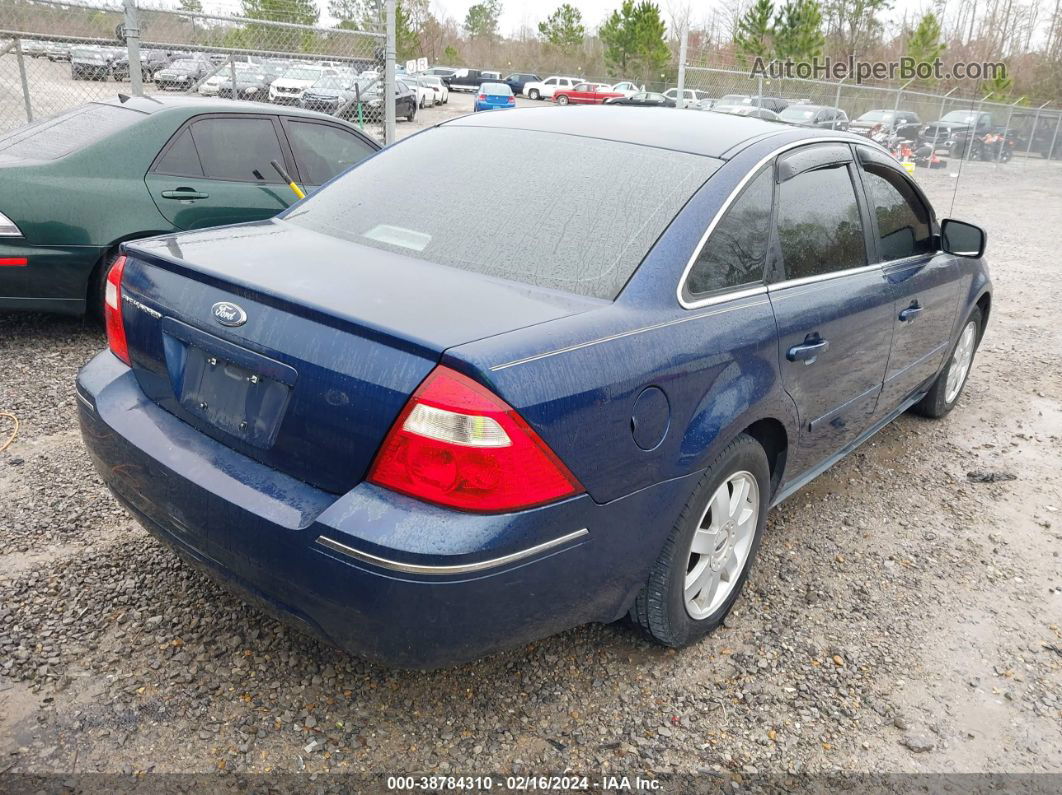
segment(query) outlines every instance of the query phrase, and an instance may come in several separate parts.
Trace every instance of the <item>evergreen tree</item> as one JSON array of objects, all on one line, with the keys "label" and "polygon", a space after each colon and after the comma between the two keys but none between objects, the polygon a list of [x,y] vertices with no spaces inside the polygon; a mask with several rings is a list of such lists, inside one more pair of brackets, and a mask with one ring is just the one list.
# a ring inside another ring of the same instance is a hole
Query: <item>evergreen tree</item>
[{"label": "evergreen tree", "polygon": [[638,70],[643,80],[663,68],[670,59],[670,52],[665,39],[666,25],[661,15],[659,6],[647,0],[635,4],[634,0],[625,0],[620,9],[613,11],[597,34],[605,46],[605,62],[611,74],[630,78],[630,70]]},{"label": "evergreen tree", "polygon": [[933,65],[939,59],[946,49],[946,45],[942,40],[942,31],[940,22],[934,13],[928,11],[920,20],[918,25],[907,38],[906,45],[906,55],[913,59],[916,65],[923,64]]},{"label": "evergreen tree", "polygon": [[465,18],[464,26],[472,39],[486,38],[493,38],[496,34],[501,11],[501,5],[499,0],[483,0],[469,8]]},{"label": "evergreen tree", "polygon": [[808,62],[822,54],[825,42],[822,30],[822,15],[821,8],[817,0],[790,0],[780,8],[775,20],[773,34],[776,58],[781,61]]},{"label": "evergreen tree", "polygon": [[737,48],[737,56],[742,65],[747,66],[749,61],[758,58],[766,60],[771,59],[772,45],[771,39],[773,30],[772,23],[775,10],[772,0],[757,0],[738,21],[734,41]]},{"label": "evergreen tree", "polygon": [[539,33],[551,44],[568,53],[582,44],[585,34],[585,29],[582,23],[582,16],[580,11],[568,3],[564,3],[551,14],[545,22],[540,22],[538,26]]}]

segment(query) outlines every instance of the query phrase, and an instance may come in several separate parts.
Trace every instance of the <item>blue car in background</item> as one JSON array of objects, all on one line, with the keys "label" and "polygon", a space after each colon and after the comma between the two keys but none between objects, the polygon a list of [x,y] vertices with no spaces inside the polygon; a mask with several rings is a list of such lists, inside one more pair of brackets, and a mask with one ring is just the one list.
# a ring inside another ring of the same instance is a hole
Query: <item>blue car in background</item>
[{"label": "blue car in background", "polygon": [[[681,647],[718,627],[737,598],[761,543],[768,511],[908,409],[939,418],[957,405],[989,317],[992,287],[982,259],[986,236],[977,226],[937,218],[921,190],[884,149],[856,135],[787,127],[751,118],[606,106],[459,117],[386,148],[274,219],[128,243],[106,279],[108,348],[81,369],[76,386],[83,437],[99,473],[118,499],[150,532],[241,593],[351,652],[399,666],[435,668],[585,624],[629,617],[658,643]],[[486,224],[472,240],[441,206],[504,218],[534,216],[535,232],[513,237],[511,224]],[[567,177],[562,187],[540,168],[543,161]],[[507,163],[502,180],[482,162]]]},{"label": "blue car in background", "polygon": [[477,111],[499,109],[516,108],[515,97],[510,86],[504,83],[492,82],[486,82],[481,84],[475,100],[473,110]]}]

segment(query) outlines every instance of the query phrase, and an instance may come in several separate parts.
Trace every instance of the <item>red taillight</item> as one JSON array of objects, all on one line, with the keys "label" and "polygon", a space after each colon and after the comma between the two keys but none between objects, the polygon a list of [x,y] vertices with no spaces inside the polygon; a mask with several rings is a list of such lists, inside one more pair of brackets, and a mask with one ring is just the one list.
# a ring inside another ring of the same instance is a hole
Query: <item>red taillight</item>
[{"label": "red taillight", "polygon": [[23,267],[28,265],[28,259],[24,257],[5,257],[0,259],[0,266],[4,266]]},{"label": "red taillight", "polygon": [[539,505],[584,491],[582,485],[524,419],[510,406],[479,383],[441,364],[427,377],[408,402],[381,446],[368,476],[370,482],[423,500],[462,510],[480,512],[508,512]]},{"label": "red taillight", "polygon": [[507,103],[510,104],[515,104],[515,97],[511,96],[507,98]]},{"label": "red taillight", "polygon": [[480,101],[486,101],[487,98],[485,94],[479,94],[477,99]]},{"label": "red taillight", "polygon": [[130,360],[124,326],[122,311],[122,305],[121,284],[126,260],[126,256],[120,256],[114,262],[107,276],[105,284],[104,307],[105,325],[109,347],[113,354],[126,364],[130,365]]}]

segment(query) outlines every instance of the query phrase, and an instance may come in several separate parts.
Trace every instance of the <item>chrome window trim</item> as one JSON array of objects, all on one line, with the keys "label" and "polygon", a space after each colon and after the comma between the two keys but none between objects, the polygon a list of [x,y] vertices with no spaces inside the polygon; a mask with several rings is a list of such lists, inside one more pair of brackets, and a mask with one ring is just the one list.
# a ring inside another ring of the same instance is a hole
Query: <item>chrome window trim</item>
[{"label": "chrome window trim", "polygon": [[583,528],[528,548],[496,558],[466,564],[448,565],[427,565],[406,563],[377,556],[354,548],[323,535],[316,538],[316,543],[342,555],[383,568],[404,573],[432,575],[439,576],[472,573],[491,569],[522,560],[562,545],[588,534],[588,530]]},{"label": "chrome window trim", "polygon": [[[743,177],[727,197],[709,224],[694,250],[685,267],[678,282],[676,293],[678,302],[684,309],[694,309],[719,303],[739,297],[766,292],[774,286],[756,285],[757,293],[749,292],[750,287],[738,286],[733,291],[694,300],[686,300],[684,293],[688,277],[702,250],[724,215],[745,187],[766,163],[786,151],[803,146],[825,143],[862,143],[850,137],[824,136],[803,139],[780,146],[758,161]],[[818,277],[807,277],[813,279]]]},{"label": "chrome window trim", "polygon": [[872,263],[867,265],[805,277],[779,282],[768,286],[767,291],[771,293],[789,288],[818,283],[877,270],[884,276],[884,272],[881,263]]}]

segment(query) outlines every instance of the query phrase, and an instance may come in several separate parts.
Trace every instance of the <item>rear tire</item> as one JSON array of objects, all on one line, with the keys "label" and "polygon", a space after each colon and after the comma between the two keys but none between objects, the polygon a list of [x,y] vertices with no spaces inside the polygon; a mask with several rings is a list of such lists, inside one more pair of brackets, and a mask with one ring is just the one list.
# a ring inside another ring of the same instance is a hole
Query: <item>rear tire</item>
[{"label": "rear tire", "polygon": [[967,381],[981,337],[983,329],[983,317],[980,309],[975,307],[964,324],[957,340],[950,353],[947,364],[938,376],[930,390],[911,410],[915,413],[930,418],[940,418],[952,410],[960,397]]},{"label": "rear tire", "polygon": [[702,476],[678,518],[629,614],[631,619],[653,640],[666,646],[679,647],[696,641],[713,631],[725,618],[738,598],[755,558],[765,526],[771,482],[767,457],[761,445],[748,435],[742,433],[724,449]]}]

